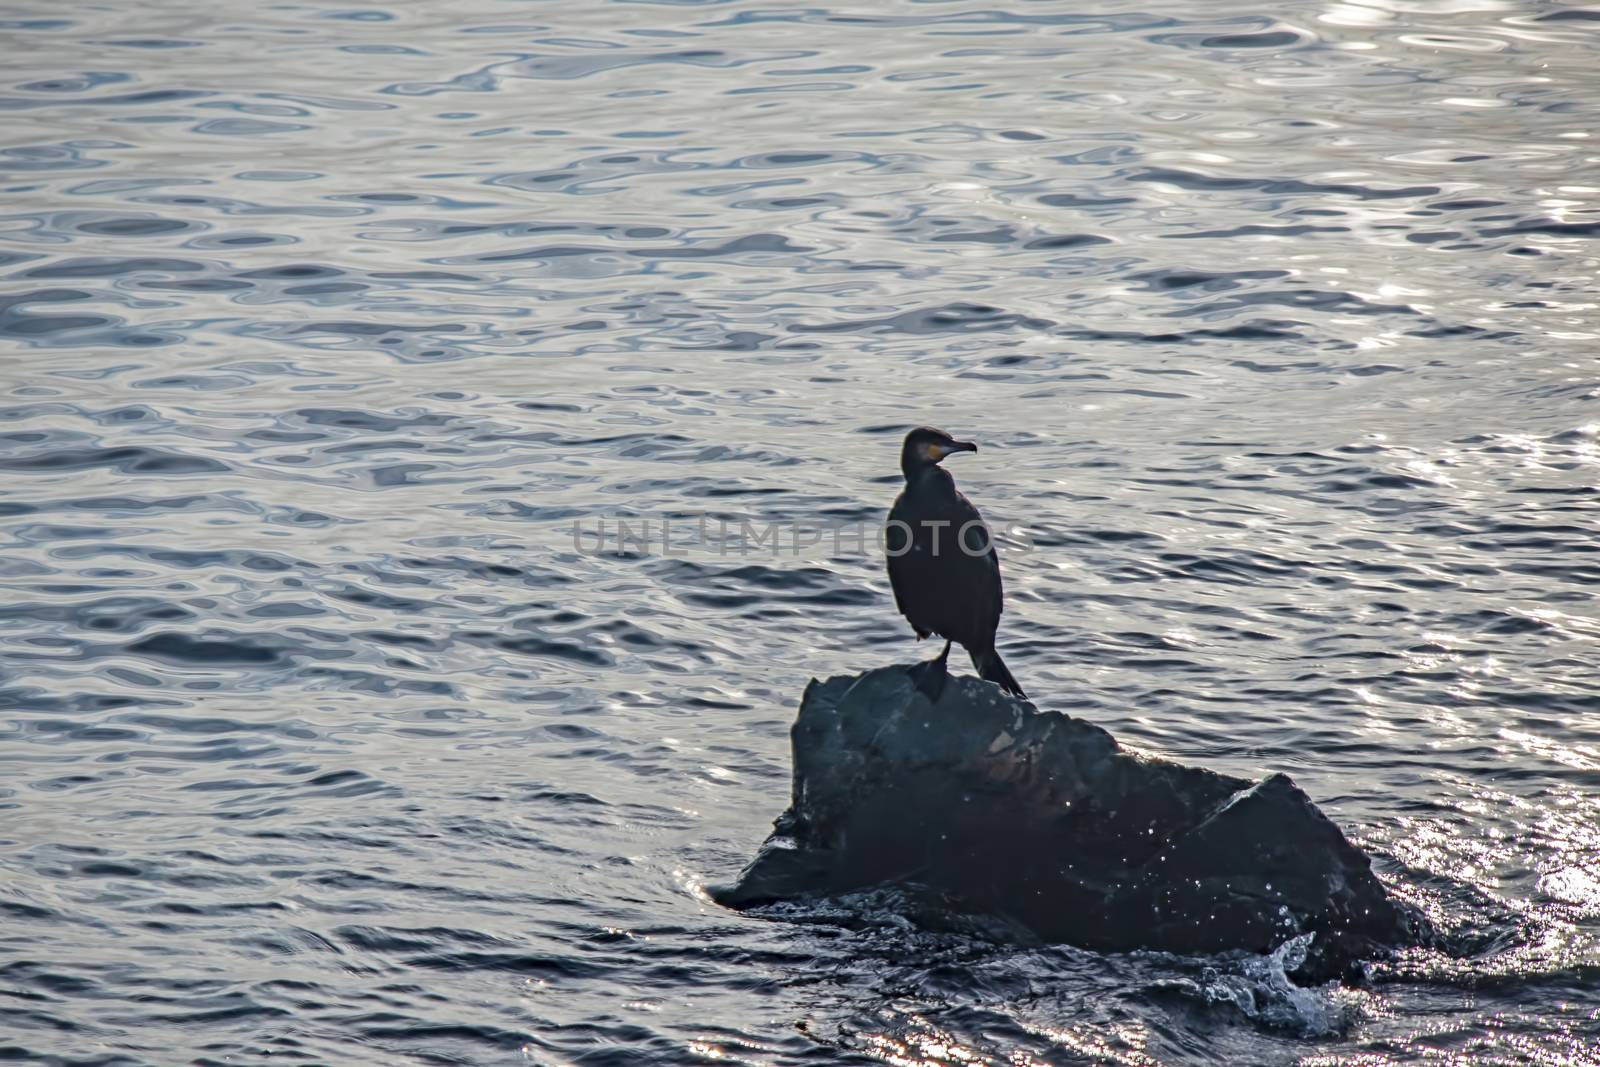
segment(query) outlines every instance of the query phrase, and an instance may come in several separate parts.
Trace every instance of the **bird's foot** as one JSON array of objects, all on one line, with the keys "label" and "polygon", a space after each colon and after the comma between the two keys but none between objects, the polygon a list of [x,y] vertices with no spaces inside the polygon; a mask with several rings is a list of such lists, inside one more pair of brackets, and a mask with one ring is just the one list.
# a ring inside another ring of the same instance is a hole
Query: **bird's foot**
[{"label": "bird's foot", "polygon": [[942,657],[918,665],[911,669],[915,689],[926,697],[933,704],[938,704],[949,678],[945,661]]}]

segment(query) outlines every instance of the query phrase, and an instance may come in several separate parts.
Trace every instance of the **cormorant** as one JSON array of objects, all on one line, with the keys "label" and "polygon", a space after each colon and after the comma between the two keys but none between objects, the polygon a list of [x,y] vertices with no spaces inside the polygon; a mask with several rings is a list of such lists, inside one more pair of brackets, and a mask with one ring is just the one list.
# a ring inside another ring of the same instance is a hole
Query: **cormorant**
[{"label": "cormorant", "polygon": [[924,666],[919,688],[936,701],[943,690],[951,641],[964,645],[980,677],[997,683],[1005,691],[1020,697],[1026,696],[995,649],[995,637],[1002,609],[1003,593],[998,559],[989,531],[976,507],[955,487],[952,476],[938,464],[949,453],[978,450],[976,444],[956,440],[942,430],[921,426],[905,436],[900,463],[906,483],[890,510],[885,530],[888,571],[897,606],[921,640],[932,633],[947,640],[939,657]]}]

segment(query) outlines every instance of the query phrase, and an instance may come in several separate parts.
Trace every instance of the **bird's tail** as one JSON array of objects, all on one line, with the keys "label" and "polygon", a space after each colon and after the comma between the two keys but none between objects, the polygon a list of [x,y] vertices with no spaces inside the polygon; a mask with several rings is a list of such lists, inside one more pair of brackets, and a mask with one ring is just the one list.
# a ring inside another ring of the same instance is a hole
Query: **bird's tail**
[{"label": "bird's tail", "polygon": [[1000,686],[1003,691],[1024,699],[1026,695],[1005,664],[998,651],[991,648],[980,656],[973,656],[975,666],[981,678],[994,682]]}]

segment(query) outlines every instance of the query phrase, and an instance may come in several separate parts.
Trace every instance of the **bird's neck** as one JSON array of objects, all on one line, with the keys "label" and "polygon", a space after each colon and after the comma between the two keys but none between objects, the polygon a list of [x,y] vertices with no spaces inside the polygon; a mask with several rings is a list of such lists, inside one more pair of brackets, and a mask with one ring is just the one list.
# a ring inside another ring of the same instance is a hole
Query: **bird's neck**
[{"label": "bird's neck", "polygon": [[916,467],[902,467],[908,489],[921,484],[937,484],[941,483],[954,484],[948,472],[936,464],[926,464]]}]

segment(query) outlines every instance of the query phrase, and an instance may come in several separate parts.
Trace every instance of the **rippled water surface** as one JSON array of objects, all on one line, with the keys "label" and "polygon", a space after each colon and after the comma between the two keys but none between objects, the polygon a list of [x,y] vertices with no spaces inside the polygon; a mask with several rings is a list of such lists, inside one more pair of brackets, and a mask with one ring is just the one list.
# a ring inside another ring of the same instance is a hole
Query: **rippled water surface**
[{"label": "rippled water surface", "polygon": [[[729,3],[23,3],[0,11],[0,338],[0,1060],[57,1064],[1331,1064],[1600,1063],[1600,779],[1597,284],[1597,10],[1536,0],[1368,0],[1260,5],[1023,2]],[[748,545],[739,525],[879,522],[896,487],[898,435],[926,421],[983,443],[954,473],[993,521],[1026,527],[1034,548],[1008,551],[1001,650],[1040,705],[1091,718],[1135,746],[1242,775],[1289,772],[1462,947],[1382,964],[1365,990],[1290,988],[1277,961],[1020,949],[905,928],[886,899],[805,915],[733,915],[703,889],[734,876],[788,800],[788,725],[806,680],[927,654],[894,611],[878,555],[843,543]],[[652,544],[596,549],[600,521],[651,519]]]}]

